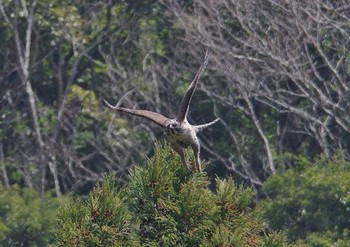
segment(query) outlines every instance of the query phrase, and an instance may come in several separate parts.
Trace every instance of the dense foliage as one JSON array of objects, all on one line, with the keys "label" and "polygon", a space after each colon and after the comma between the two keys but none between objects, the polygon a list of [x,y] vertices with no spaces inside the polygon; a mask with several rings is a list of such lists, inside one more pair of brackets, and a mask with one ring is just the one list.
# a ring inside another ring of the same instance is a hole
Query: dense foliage
[{"label": "dense foliage", "polygon": [[168,147],[164,148],[157,146],[155,156],[148,161],[147,165],[137,166],[131,171],[128,184],[122,187],[117,185],[113,176],[107,177],[84,200],[72,201],[68,204],[61,207],[56,242],[57,246],[71,246],[75,245],[86,246],[267,246],[289,246],[283,234],[272,233],[271,235],[262,234],[264,221],[261,212],[258,208],[252,208],[253,204],[254,194],[251,189],[235,185],[232,179],[225,180],[217,179],[215,193],[208,188],[209,182],[204,174],[191,174],[178,158],[174,159],[174,154]]},{"label": "dense foliage", "polygon": [[52,242],[54,231],[56,224],[56,218],[59,202],[57,198],[53,198],[48,192],[43,199],[41,198],[36,190],[26,188],[22,189],[18,186],[14,186],[9,189],[6,189],[0,186],[0,246],[10,246],[14,247],[27,246],[33,247],[38,246],[42,247],[49,246],[49,243]]},{"label": "dense foliage", "polygon": [[307,246],[326,246],[339,240],[350,241],[349,229],[350,217],[350,167],[348,162],[345,162],[341,155],[335,155],[332,160],[328,160],[323,157],[319,157],[313,163],[302,157],[295,159],[295,169],[291,169],[282,174],[272,176],[265,182],[262,188],[264,195],[268,198],[263,205],[266,211],[265,215],[269,220],[269,227],[272,229],[281,229],[285,230],[290,239],[306,238],[305,242],[311,244]]},{"label": "dense foliage", "polygon": [[284,230],[292,240],[300,239],[306,239],[307,246],[329,246],[339,240],[339,244],[334,246],[345,246],[349,244],[350,240],[350,234],[349,230],[350,224],[350,166],[349,162],[345,162],[342,156],[339,154],[334,156],[332,160],[328,160],[323,157],[317,158],[313,163],[301,157],[295,160],[296,169],[291,169],[282,174],[272,176],[265,182],[262,188],[264,194],[268,199],[263,205],[266,211],[265,215],[269,220],[269,228],[277,230]]},{"label": "dense foliage", "polygon": [[90,194],[85,198],[76,199],[72,198],[61,206],[58,217],[58,230],[56,234],[56,238],[55,245],[60,246],[129,246],[137,243],[133,227],[131,221],[131,215],[127,208],[125,201],[125,197],[123,192],[116,183],[115,179],[111,176],[104,180],[102,185],[98,184]]}]

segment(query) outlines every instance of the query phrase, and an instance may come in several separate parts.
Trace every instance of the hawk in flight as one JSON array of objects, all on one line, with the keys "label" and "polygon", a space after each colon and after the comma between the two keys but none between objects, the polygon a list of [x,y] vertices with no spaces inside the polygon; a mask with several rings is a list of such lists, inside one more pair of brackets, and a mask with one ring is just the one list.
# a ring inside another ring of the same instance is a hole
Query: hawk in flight
[{"label": "hawk in flight", "polygon": [[196,161],[196,170],[201,172],[200,151],[200,144],[197,136],[197,132],[216,123],[219,119],[213,121],[202,125],[191,125],[187,120],[189,105],[200,78],[208,62],[208,49],[207,49],[202,63],[199,69],[189,87],[183,97],[178,112],[177,117],[173,119],[168,118],[158,113],[145,110],[138,110],[121,107],[118,106],[118,103],[115,107],[105,100],[104,101],[109,108],[122,112],[145,118],[157,124],[163,128],[165,132],[166,138],[173,150],[177,152],[180,156],[183,164],[192,171],[192,167],[190,163],[186,162],[185,155],[185,150],[187,147],[191,147],[194,153]]}]

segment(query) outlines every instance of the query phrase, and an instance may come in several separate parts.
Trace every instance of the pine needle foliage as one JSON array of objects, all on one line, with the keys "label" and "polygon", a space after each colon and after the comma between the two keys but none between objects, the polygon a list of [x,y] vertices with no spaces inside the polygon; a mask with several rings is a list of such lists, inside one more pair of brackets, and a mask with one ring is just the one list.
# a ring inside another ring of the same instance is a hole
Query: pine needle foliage
[{"label": "pine needle foliage", "polygon": [[59,210],[58,225],[56,233],[56,239],[55,246],[137,246],[137,241],[133,238],[131,220],[131,216],[126,206],[124,192],[117,184],[113,176],[106,176],[101,185],[97,184],[93,191],[89,194],[87,198],[72,199],[63,204]]},{"label": "pine needle foliage", "polygon": [[[87,199],[72,201],[61,208],[59,227],[57,234],[58,245],[63,246],[185,246],[234,246],[239,247],[254,246],[289,246],[283,234],[275,233],[268,235],[263,233],[263,221],[261,209],[253,208],[254,193],[251,189],[235,185],[232,179],[216,179],[216,191],[208,189],[209,181],[205,173],[192,173],[185,168],[179,158],[169,147],[156,144],[154,157],[150,159],[146,165],[133,167],[129,175],[129,182],[123,187],[116,186],[113,178],[109,177],[102,184],[97,186]],[[190,160],[193,160],[193,156],[189,156]],[[271,241],[277,244],[270,245]]]}]

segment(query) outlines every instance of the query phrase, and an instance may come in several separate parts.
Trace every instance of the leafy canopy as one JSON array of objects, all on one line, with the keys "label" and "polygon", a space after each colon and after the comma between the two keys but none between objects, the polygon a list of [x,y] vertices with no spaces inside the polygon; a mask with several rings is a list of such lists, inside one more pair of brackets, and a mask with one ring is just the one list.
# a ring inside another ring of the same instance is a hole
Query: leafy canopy
[{"label": "leafy canopy", "polygon": [[42,198],[40,198],[39,193],[33,189],[29,188],[20,188],[17,184],[9,189],[0,186],[0,246],[43,246],[41,247],[49,246],[54,230],[56,213],[59,203],[58,199],[51,196],[49,192]]},{"label": "leafy canopy", "polygon": [[338,239],[344,239],[350,240],[350,235],[348,230],[350,219],[350,163],[345,161],[339,152],[331,159],[327,159],[322,156],[318,157],[314,162],[309,161],[305,158],[299,157],[295,160],[296,164],[296,169],[290,169],[284,173],[272,176],[263,184],[263,191],[269,199],[265,202],[266,216],[269,220],[269,228],[274,229],[285,230],[291,240],[295,240],[299,238],[305,238],[310,241],[308,246],[330,246],[327,242],[334,242]]}]

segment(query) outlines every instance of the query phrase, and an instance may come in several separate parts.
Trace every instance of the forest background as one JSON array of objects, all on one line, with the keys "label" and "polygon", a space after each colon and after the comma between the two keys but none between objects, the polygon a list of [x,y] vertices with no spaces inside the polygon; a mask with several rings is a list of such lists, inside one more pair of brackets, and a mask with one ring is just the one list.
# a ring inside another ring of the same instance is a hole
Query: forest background
[{"label": "forest background", "polygon": [[103,105],[103,97],[114,104],[123,98],[123,106],[156,111],[170,117],[175,115],[182,96],[200,65],[205,47],[210,47],[209,63],[199,85],[190,107],[189,122],[198,124],[208,122],[219,116],[220,122],[200,134],[203,159],[209,162],[206,168],[210,188],[214,190],[216,179],[232,177],[236,184],[250,187],[255,193],[250,208],[264,207],[264,230],[269,231],[283,231],[291,242],[300,241],[308,246],[348,246],[350,221],[350,85],[349,81],[350,65],[350,4],[346,1],[296,1],[259,0],[243,1],[174,1],[170,0],[118,1],[47,1],[1,0],[0,5],[0,172],[1,177],[0,226],[0,242],[16,246],[21,236],[27,236],[34,246],[43,246],[52,240],[57,207],[68,195],[76,197],[87,195],[106,173],[113,173],[121,185],[130,183],[130,168],[147,163],[148,157],[154,156],[154,141],[162,137],[162,130],[142,119],[113,113]]}]

